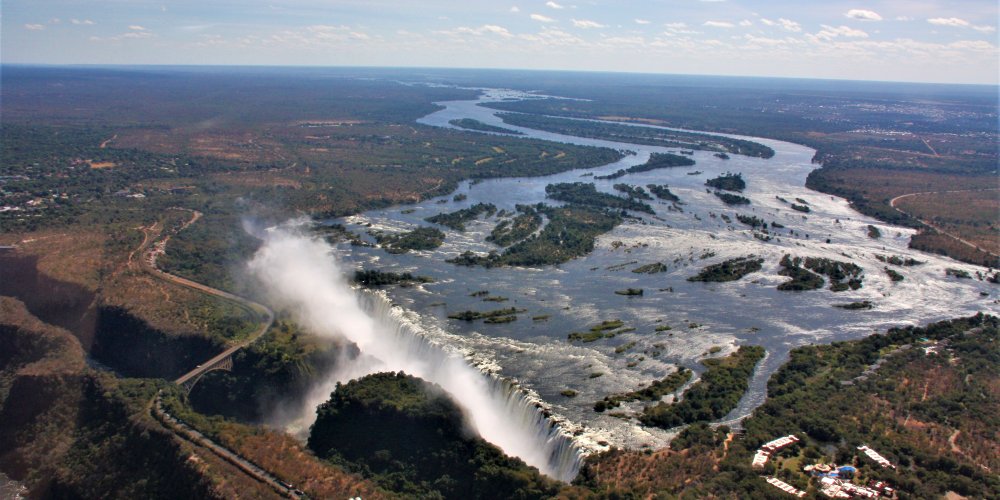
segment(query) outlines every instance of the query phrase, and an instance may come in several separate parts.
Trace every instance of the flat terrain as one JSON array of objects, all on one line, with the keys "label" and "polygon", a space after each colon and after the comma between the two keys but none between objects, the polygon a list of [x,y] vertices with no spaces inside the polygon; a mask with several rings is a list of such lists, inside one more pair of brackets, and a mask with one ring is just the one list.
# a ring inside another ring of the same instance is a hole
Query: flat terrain
[{"label": "flat terrain", "polygon": [[[154,248],[160,268],[204,286],[252,297],[258,291],[245,274],[245,261],[260,247],[259,228],[296,217],[325,219],[425,203],[461,205],[451,194],[457,187],[501,177],[519,183],[526,177],[562,175],[561,183],[579,182],[580,170],[631,159],[618,149],[426,126],[416,120],[442,108],[436,102],[474,99],[478,93],[460,85],[525,86],[516,76],[457,71],[437,76],[391,70],[331,69],[3,68],[0,147],[0,247],[3,293],[0,310],[0,468],[41,496],[186,496],[194,498],[274,497],[274,492],[198,445],[179,438],[151,416],[149,404],[161,388],[172,415],[317,499],[349,492],[369,499],[401,493],[366,479],[362,467],[320,460],[290,436],[266,429],[266,411],[304,398],[350,347],[325,342],[281,310],[260,341],[236,355],[232,372],[211,372],[189,396],[167,382],[256,332],[261,317],[225,298],[149,275],[143,248]],[[777,138],[814,147],[821,167],[808,181],[814,189],[848,198],[856,209],[885,221],[920,228],[910,245],[978,264],[992,264],[1000,251],[997,190],[997,148],[995,89],[849,83],[839,91],[810,82],[789,82],[777,89],[754,80],[626,76],[610,87],[567,75],[546,80],[543,92],[590,100],[535,100],[492,104],[506,110],[573,118],[594,118]],[[950,412],[956,405],[975,410],[968,415],[995,415],[994,358],[953,334],[950,355],[922,356],[917,349],[896,357],[866,384],[840,388],[814,372],[802,377],[806,388],[829,390],[840,414],[885,431],[881,436],[833,426],[837,436],[821,435],[806,414],[831,417],[800,391],[784,408],[766,407],[750,420],[745,441],[696,426],[674,450],[614,452],[596,458],[579,487],[564,493],[750,495],[766,487],[742,465],[761,435],[792,431],[810,437],[802,457],[844,439],[876,441],[898,459],[913,450],[914,458],[894,480],[912,496],[949,491],[975,496],[992,484],[980,471],[997,469],[994,422]],[[567,264],[598,249],[615,257],[630,280],[663,278],[626,272],[648,264],[621,255],[646,248],[636,228],[651,229],[627,209],[655,216],[666,204],[595,192],[584,197],[604,200],[584,207],[533,206],[507,214],[510,231],[493,235],[509,247],[508,265]],[[678,316],[664,323],[635,323],[651,336],[685,332],[684,347],[710,357],[720,351],[711,328]],[[685,281],[695,260],[731,258],[677,237],[682,228],[663,226],[652,241],[684,246],[685,256],[651,267]],[[735,156],[733,163],[774,153],[757,144],[676,134],[655,140]],[[634,342],[623,329],[621,339],[590,342],[626,364],[670,365],[659,348]],[[754,205],[739,210],[790,224],[779,236],[794,243],[799,214],[753,191]],[[489,234],[493,213],[468,221],[468,237],[448,233],[441,249],[457,259],[456,248]],[[700,177],[689,178],[694,187],[669,185],[680,196],[670,208],[671,216],[711,199]],[[645,286],[643,295],[623,297],[620,275],[601,293],[617,303],[683,297],[661,286]],[[518,329],[558,328],[558,312],[504,317]],[[488,307],[461,290],[480,310],[513,307],[520,295],[497,286]],[[615,247],[598,233],[580,235],[580,221],[600,222],[601,232],[617,227],[628,236]],[[592,384],[621,380],[576,357]],[[779,465],[798,483],[806,481],[796,468],[802,458],[790,456]],[[770,259],[761,275],[773,292],[777,259]],[[810,350],[824,362],[851,346]],[[751,243],[779,235],[742,227]],[[798,410],[783,426],[763,414]],[[969,337],[995,339],[995,321]],[[364,255],[363,243],[370,227],[350,227]],[[810,199],[813,210],[854,213]],[[738,233],[711,214],[712,231]],[[861,403],[886,409],[877,416],[864,416]],[[963,393],[988,394],[987,401],[960,401]],[[521,359],[547,350],[523,353],[528,343],[512,343]],[[615,124],[594,137],[633,131]],[[574,349],[561,329],[557,349]],[[903,298],[912,280],[890,290]],[[464,125],[495,133],[483,121]],[[941,469],[961,479],[946,485]],[[636,389],[621,382],[610,394]]]}]

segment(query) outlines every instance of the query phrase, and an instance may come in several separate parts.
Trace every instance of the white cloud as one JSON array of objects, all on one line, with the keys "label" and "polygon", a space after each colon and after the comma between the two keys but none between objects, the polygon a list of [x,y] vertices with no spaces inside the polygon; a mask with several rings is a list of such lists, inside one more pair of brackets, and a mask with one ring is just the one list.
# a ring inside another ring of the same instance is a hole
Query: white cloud
[{"label": "white cloud", "polygon": [[625,47],[646,46],[646,40],[640,36],[633,36],[631,37],[610,37],[602,38],[599,44],[608,47],[620,48]]},{"label": "white cloud", "polygon": [[670,31],[664,34],[671,36],[676,34],[685,35],[692,34],[696,34],[700,32],[694,30],[688,29],[687,23],[681,22],[674,22],[670,23],[665,23],[664,26]]},{"label": "white cloud", "polygon": [[883,19],[882,16],[875,12],[870,10],[860,9],[851,9],[845,13],[845,17],[858,20],[867,21],[880,21]]},{"label": "white cloud", "polygon": [[792,45],[799,45],[804,42],[800,39],[794,38],[776,39],[778,38],[761,37],[750,34],[746,34],[743,38],[747,41],[750,46],[755,47],[776,47]]},{"label": "white cloud", "polygon": [[518,35],[518,38],[538,44],[553,46],[572,46],[581,47],[587,45],[585,41],[580,38],[560,30],[546,27],[540,32],[536,34],[526,34]]},{"label": "white cloud", "polygon": [[897,21],[913,21],[914,19],[913,17],[907,16],[898,16],[894,19]]},{"label": "white cloud", "polygon": [[784,29],[791,32],[801,32],[801,25],[797,22],[787,19],[783,18],[779,18],[777,22]]},{"label": "white cloud", "polygon": [[438,32],[438,33],[454,35],[459,34],[469,34],[478,36],[486,34],[492,34],[507,38],[513,37],[513,35],[504,27],[496,25],[484,25],[477,28],[459,27],[452,31],[448,31]]},{"label": "white cloud", "polygon": [[127,27],[129,30],[138,31],[146,31],[146,28],[142,26],[138,25],[131,25]]},{"label": "white cloud", "polygon": [[136,39],[149,38],[153,36],[150,32],[146,31],[142,31],[140,32],[128,32],[123,34],[119,36],[119,38],[126,39]]},{"label": "white cloud", "polygon": [[769,26],[773,26],[777,23],[766,18],[761,18],[760,20],[764,25]]},{"label": "white cloud", "polygon": [[553,1],[547,1],[545,5],[550,8],[555,9],[564,9],[564,6]]},{"label": "white cloud", "polygon": [[980,40],[963,40],[961,41],[953,42],[948,45],[949,48],[964,50],[980,51],[985,52],[996,52],[997,47],[988,42]]},{"label": "white cloud", "polygon": [[738,24],[743,27],[748,27],[753,25],[752,21],[744,19],[745,20],[740,21]]},{"label": "white cloud", "polygon": [[811,37],[815,39],[828,41],[838,37],[859,38],[868,38],[869,35],[866,32],[846,26],[835,27],[821,24],[822,30]]},{"label": "white cloud", "polygon": [[510,8],[510,12],[515,13],[521,12],[520,11],[519,7],[515,5]]},{"label": "white cloud", "polygon": [[572,19],[572,22],[575,27],[584,29],[597,28],[603,28],[606,26],[601,24],[594,21],[588,20],[582,20]]},{"label": "white cloud", "polygon": [[540,22],[546,23],[550,23],[555,22],[555,19],[543,15],[537,14],[531,14],[530,17],[533,20]]},{"label": "white cloud", "polygon": [[25,23],[24,28],[28,30],[44,30],[45,26],[41,24],[26,24]]},{"label": "white cloud", "polygon": [[717,21],[707,21],[702,25],[707,27],[722,28],[733,28],[734,26],[731,22]]},{"label": "white cloud", "polygon": [[71,23],[75,25],[93,25],[96,23],[91,20],[87,19],[82,20],[76,19],[71,19]]},{"label": "white cloud", "polygon": [[958,18],[953,17],[949,18],[931,18],[927,19],[927,22],[934,25],[956,27],[966,27],[970,25],[968,21]]},{"label": "white cloud", "polygon": [[963,28],[969,28],[984,33],[991,33],[996,31],[995,26],[985,25],[973,25],[969,22],[963,19],[954,17],[948,18],[930,18],[926,21],[932,25]]},{"label": "white cloud", "polygon": [[643,25],[647,25],[651,23],[649,20],[643,19],[636,19],[633,21],[637,24]]}]

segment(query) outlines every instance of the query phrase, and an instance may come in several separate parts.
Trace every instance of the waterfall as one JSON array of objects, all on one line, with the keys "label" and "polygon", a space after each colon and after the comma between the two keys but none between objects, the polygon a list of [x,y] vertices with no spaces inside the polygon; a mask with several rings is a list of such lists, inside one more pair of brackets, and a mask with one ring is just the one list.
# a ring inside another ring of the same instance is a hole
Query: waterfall
[{"label": "waterfall", "polygon": [[512,455],[518,456],[547,475],[568,482],[576,476],[582,460],[582,451],[569,433],[547,416],[543,408],[510,380],[477,369],[456,354],[450,352],[423,333],[421,328],[402,314],[401,308],[392,305],[383,293],[359,292],[359,302],[362,308],[374,318],[381,331],[392,339],[392,344],[404,352],[407,358],[419,360],[416,371],[408,372],[442,386],[466,412],[479,435]]},{"label": "waterfall", "polygon": [[282,229],[268,231],[264,244],[248,265],[252,274],[259,279],[272,303],[291,312],[298,323],[317,335],[349,340],[358,346],[361,355],[353,358],[343,357],[335,370],[305,401],[293,426],[303,431],[314,420],[316,406],[327,399],[336,383],[383,371],[402,371],[441,386],[463,410],[469,424],[481,437],[551,477],[568,482],[576,476],[584,453],[568,431],[550,418],[540,405],[512,382],[474,367],[457,353],[431,339],[418,324],[406,317],[401,308],[393,306],[384,293],[356,291],[347,283],[331,247],[324,242]]}]

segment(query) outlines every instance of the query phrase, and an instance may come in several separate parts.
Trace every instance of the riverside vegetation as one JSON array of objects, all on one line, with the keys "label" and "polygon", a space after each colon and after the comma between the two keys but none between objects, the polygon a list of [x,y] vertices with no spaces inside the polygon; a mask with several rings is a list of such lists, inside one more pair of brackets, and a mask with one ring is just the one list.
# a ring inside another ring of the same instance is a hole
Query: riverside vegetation
[{"label": "riverside vegetation", "polygon": [[[159,388],[172,389],[160,379],[192,366],[253,327],[253,319],[193,292],[129,270],[130,254],[144,238],[138,226],[178,227],[175,207],[199,211],[204,217],[173,236],[159,264],[171,272],[236,293],[244,286],[231,274],[260,244],[242,230],[241,217],[267,225],[301,213],[330,217],[448,194],[461,179],[546,174],[602,165],[623,157],[619,151],[437,129],[412,124],[442,100],[475,98],[474,91],[402,85],[383,79],[354,80],[352,70],[330,70],[336,77],[307,70],[210,72],[175,70],[4,67],[1,155],[4,159],[3,204],[21,209],[0,212],[0,242],[40,258],[39,274],[60,277],[95,294],[89,301],[115,321],[97,322],[96,336],[134,334],[152,341],[105,342],[98,358],[89,337],[72,328],[57,342],[6,308],[0,316],[6,334],[0,337],[0,467],[40,496],[97,498],[113,493],[135,498],[229,498],[270,493],[210,453],[193,453],[149,417],[147,403]],[[681,434],[684,461],[664,449],[649,455],[652,474],[627,473],[628,463],[602,477],[600,456],[581,476],[582,486],[598,493],[656,488],[678,494],[758,497],[770,488],[746,466],[753,447],[779,433],[810,431],[808,449],[845,451],[865,439],[894,459],[907,457],[893,479],[906,494],[923,498],[954,492],[976,498],[1000,489],[979,464],[995,469],[995,399],[978,397],[995,386],[995,320],[988,317],[911,330],[904,339],[949,340],[954,356],[925,356],[918,348],[894,356],[879,368],[878,376],[843,387],[879,355],[877,342],[854,351],[855,343],[811,347],[815,360],[796,358],[779,373],[792,374],[795,383],[778,388],[757,415],[767,420],[723,451],[724,434],[695,424]],[[726,88],[707,94],[702,87],[639,84],[635,92],[595,91],[588,101],[560,101],[550,114],[616,115],[670,121],[668,125],[787,138],[819,148],[816,160],[824,165],[810,176],[809,186],[848,197],[857,209],[895,223],[922,225],[889,205],[890,198],[914,192],[979,188],[993,181],[996,162],[996,115],[980,113],[996,96],[978,102],[975,88],[944,96],[953,108],[927,107],[935,114],[872,112],[884,97],[843,89],[844,93],[779,91],[783,103],[775,106],[772,91]],[[384,496],[365,480],[318,461],[287,436],[188,409],[184,419],[283,478],[290,478],[317,499],[347,492],[369,498]],[[285,334],[268,361],[243,373],[302,363],[310,341],[301,333]],[[910,244],[980,263],[990,260],[926,228]],[[905,204],[905,210],[929,220],[937,214],[951,216],[972,195],[940,195],[951,210],[928,215]],[[90,355],[125,375],[120,379],[84,365]],[[958,229],[989,236],[991,221],[970,220]],[[910,140],[855,131],[896,129],[917,132]],[[58,320],[29,305],[24,314],[45,322]],[[496,103],[498,107],[548,107],[551,102]],[[924,210],[938,205],[930,196],[911,200]],[[925,138],[943,154],[939,159],[923,153]],[[843,106],[845,98],[874,106]],[[165,397],[184,404],[182,393]],[[594,90],[567,88],[566,95]],[[628,462],[631,452],[614,452]],[[223,327],[236,318],[239,328]]]}]

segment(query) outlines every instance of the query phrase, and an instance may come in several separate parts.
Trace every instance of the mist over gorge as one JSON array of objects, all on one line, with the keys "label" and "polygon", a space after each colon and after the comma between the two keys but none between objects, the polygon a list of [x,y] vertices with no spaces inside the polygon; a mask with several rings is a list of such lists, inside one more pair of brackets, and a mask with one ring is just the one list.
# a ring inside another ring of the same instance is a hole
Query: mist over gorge
[{"label": "mist over gorge", "polygon": [[294,412],[279,408],[275,417],[286,422],[291,432],[303,435],[314,420],[317,406],[328,399],[337,384],[377,372],[402,371],[441,386],[464,411],[472,430],[507,453],[520,458],[549,476],[566,481],[575,477],[582,456],[579,448],[565,432],[546,417],[512,385],[472,366],[458,354],[432,342],[411,325],[394,316],[392,307],[384,297],[354,289],[349,285],[333,248],[320,239],[307,236],[294,227],[281,226],[264,231],[264,243],[246,268],[259,282],[268,302],[278,309],[290,312],[295,320],[313,334],[354,343],[361,352],[357,357],[341,355],[332,374],[328,374]]}]

